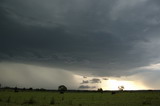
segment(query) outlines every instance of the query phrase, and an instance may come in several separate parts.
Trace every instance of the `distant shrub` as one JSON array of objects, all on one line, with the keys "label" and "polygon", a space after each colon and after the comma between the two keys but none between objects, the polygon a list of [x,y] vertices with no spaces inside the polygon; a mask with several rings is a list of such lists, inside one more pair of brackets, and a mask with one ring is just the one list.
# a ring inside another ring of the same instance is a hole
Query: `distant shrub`
[{"label": "distant shrub", "polygon": [[62,97],[61,100],[64,101],[64,97]]},{"label": "distant shrub", "polygon": [[141,103],[144,105],[151,105],[151,101],[149,100],[145,100]]},{"label": "distant shrub", "polygon": [[73,105],[73,101],[71,100],[69,100],[68,103],[68,105]]},{"label": "distant shrub", "polygon": [[112,96],[113,95],[117,93],[114,91],[111,92]]},{"label": "distant shrub", "polygon": [[18,88],[16,86],[14,89],[14,92],[18,92]]},{"label": "distant shrub", "polygon": [[141,103],[144,105],[151,105],[151,102],[152,98],[147,98]]},{"label": "distant shrub", "polygon": [[29,87],[29,90],[33,90],[32,86],[30,89]]},{"label": "distant shrub", "polygon": [[33,97],[31,97],[28,102],[28,104],[32,104],[36,103],[36,102]]},{"label": "distant shrub", "polygon": [[45,97],[44,95],[43,100],[46,100],[46,96]]},{"label": "distant shrub", "polygon": [[82,106],[82,104],[77,105],[80,106]]},{"label": "distant shrub", "polygon": [[8,103],[10,103],[11,99],[11,97],[9,96],[6,101]]},{"label": "distant shrub", "polygon": [[36,102],[34,98],[32,96],[29,100],[23,102],[25,103],[22,104],[35,104]]},{"label": "distant shrub", "polygon": [[55,100],[53,96],[50,101],[50,104],[55,104]]},{"label": "distant shrub", "polygon": [[91,99],[93,102],[94,100],[94,96],[92,94]]},{"label": "distant shrub", "polygon": [[42,88],[41,87],[40,91],[46,91],[46,89]]},{"label": "distant shrub", "polygon": [[5,89],[11,89],[11,88],[7,86],[5,87],[3,88]]},{"label": "distant shrub", "polygon": [[25,88],[21,89],[24,91],[27,89]]}]

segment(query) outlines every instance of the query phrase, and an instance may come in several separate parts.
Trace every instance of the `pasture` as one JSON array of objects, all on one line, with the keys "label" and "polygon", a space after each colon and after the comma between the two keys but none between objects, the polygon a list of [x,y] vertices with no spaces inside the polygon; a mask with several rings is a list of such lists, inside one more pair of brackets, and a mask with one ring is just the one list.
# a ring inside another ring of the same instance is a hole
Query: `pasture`
[{"label": "pasture", "polygon": [[24,91],[14,92],[14,90],[1,90],[0,93],[0,106],[159,106],[160,104],[160,93],[159,91],[155,91],[135,92],[116,92],[116,94],[112,94],[112,92],[106,92],[102,93],[98,92],[67,92],[63,94],[58,93],[60,92],[46,91]]}]

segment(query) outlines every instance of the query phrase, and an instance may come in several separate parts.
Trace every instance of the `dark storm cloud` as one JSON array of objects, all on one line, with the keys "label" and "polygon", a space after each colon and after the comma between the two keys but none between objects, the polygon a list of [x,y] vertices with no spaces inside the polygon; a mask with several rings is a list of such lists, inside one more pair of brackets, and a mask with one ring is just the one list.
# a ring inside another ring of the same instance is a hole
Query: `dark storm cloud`
[{"label": "dark storm cloud", "polygon": [[81,84],[88,84],[88,83],[92,84],[101,83],[101,80],[97,78],[94,78],[90,80],[83,80]]},{"label": "dark storm cloud", "polygon": [[84,79],[81,84],[86,84],[90,82],[87,80],[85,81]]},{"label": "dark storm cloud", "polygon": [[93,79],[89,81],[92,83],[101,83],[101,80],[97,78],[93,78]]},{"label": "dark storm cloud", "polygon": [[102,80],[108,80],[108,78],[102,78]]},{"label": "dark storm cloud", "polygon": [[82,85],[78,87],[81,89],[93,89],[97,87],[95,86],[90,86],[86,85]]},{"label": "dark storm cloud", "polygon": [[[157,0],[150,1],[146,0],[98,0],[53,0],[55,1],[47,0],[29,0],[25,1],[17,0],[12,1],[8,0],[0,2],[0,50],[0,61],[25,62],[23,63],[44,65],[52,67],[56,67],[69,70],[75,72],[81,73],[85,72],[91,74],[104,76],[115,75],[115,76],[132,74],[133,73],[127,70],[149,64],[153,62],[160,57],[158,53],[151,53],[150,50],[154,50],[153,47],[160,45],[153,43],[155,39],[159,39],[159,29],[160,17],[159,12],[160,8]],[[159,53],[160,49],[155,48]]]}]

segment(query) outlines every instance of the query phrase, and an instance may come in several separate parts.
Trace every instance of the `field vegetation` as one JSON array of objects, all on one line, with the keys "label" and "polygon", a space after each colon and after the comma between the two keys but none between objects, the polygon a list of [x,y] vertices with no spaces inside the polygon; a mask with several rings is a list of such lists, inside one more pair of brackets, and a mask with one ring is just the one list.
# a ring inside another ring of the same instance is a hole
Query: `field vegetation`
[{"label": "field vegetation", "polygon": [[141,91],[135,92],[137,91],[132,91],[128,92],[124,91],[115,92],[111,91],[100,93],[102,92],[85,92],[75,91],[69,92],[69,91],[62,94],[57,91],[41,91],[27,90],[23,91],[23,90],[15,92],[14,90],[6,90],[2,89],[4,90],[0,90],[0,106],[148,106],[146,105],[155,106],[159,106],[160,104],[160,92],[158,91]]}]

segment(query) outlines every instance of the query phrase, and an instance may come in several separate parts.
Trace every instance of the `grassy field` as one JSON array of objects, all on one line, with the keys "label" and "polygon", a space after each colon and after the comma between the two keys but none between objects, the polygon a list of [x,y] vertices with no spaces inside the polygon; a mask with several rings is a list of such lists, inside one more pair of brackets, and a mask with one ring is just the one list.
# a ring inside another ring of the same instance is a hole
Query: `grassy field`
[{"label": "grassy field", "polygon": [[23,91],[15,92],[11,90],[6,90],[4,91],[0,91],[0,106],[141,106],[145,105],[160,106],[160,92],[154,92],[150,91],[146,92],[118,92],[115,94],[111,94],[111,92],[105,92],[102,94],[99,92],[67,92],[63,94],[58,93],[58,92],[38,91]]}]

